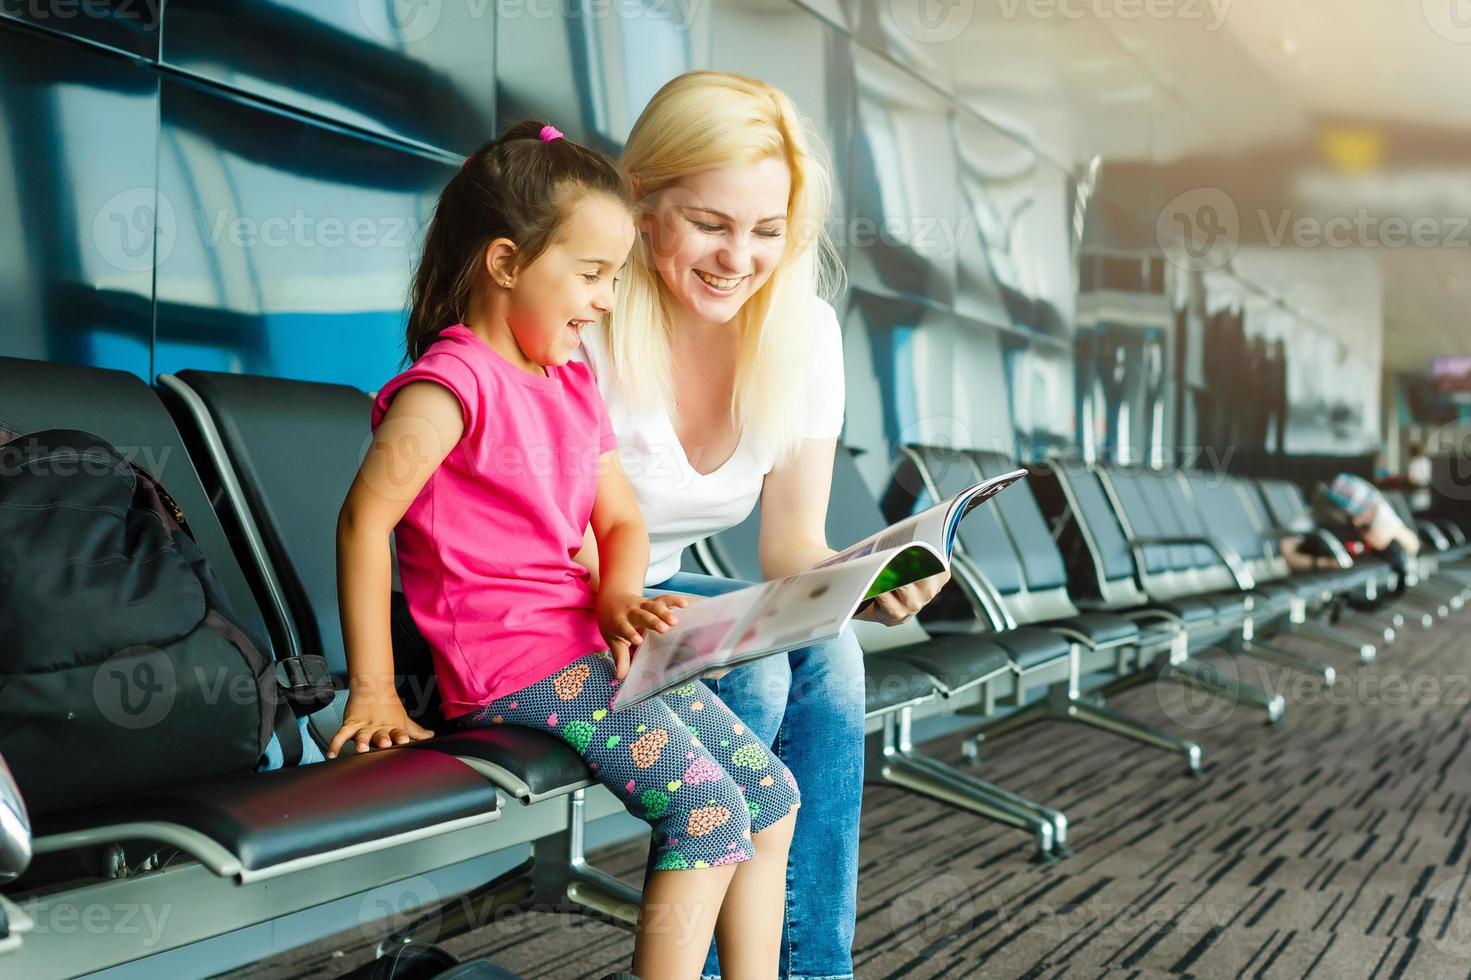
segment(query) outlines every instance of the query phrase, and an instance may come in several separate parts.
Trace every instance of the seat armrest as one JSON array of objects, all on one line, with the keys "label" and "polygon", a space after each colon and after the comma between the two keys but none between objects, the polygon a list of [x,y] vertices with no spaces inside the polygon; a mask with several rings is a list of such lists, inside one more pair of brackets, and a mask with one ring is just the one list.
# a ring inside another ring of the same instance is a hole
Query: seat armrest
[{"label": "seat armrest", "polygon": [[1237,552],[1217,537],[1205,535],[1172,535],[1135,538],[1128,541],[1141,568],[1146,567],[1143,560],[1142,549],[1149,546],[1202,545],[1211,548],[1231,573],[1239,589],[1249,591],[1256,586],[1255,579]]},{"label": "seat armrest", "polygon": [[1451,543],[1443,530],[1434,523],[1428,520],[1417,520],[1415,523],[1421,539],[1435,551],[1445,551],[1451,548]]}]

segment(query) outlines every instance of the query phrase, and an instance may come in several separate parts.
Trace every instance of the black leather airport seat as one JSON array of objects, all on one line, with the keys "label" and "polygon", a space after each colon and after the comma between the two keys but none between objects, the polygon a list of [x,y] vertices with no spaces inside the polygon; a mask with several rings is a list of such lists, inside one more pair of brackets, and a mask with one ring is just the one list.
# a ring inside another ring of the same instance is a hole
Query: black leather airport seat
[{"label": "black leather airport seat", "polygon": [[[1097,470],[1114,502],[1116,515],[1136,560],[1140,587],[1153,603],[1172,604],[1172,609],[1193,625],[1195,638],[1213,645],[1235,637],[1251,614],[1253,605],[1250,589],[1254,582],[1235,555],[1203,523],[1171,473],[1101,465]],[[1208,620],[1201,610],[1202,604],[1211,610]]]},{"label": "black leather airport seat", "polygon": [[[409,835],[430,835],[460,829],[468,818],[488,822],[496,817],[496,800],[483,778],[458,762],[421,764],[385,755],[347,767],[324,763],[285,774],[245,773],[209,782],[208,789],[187,785],[124,803],[49,816],[36,841],[37,853],[157,835],[218,868],[233,860],[241,871],[313,859],[330,860],[344,852],[387,847]],[[176,426],[152,389],[136,376],[120,371],[0,357],[0,418],[21,433],[56,426],[95,432],[159,477],[185,513],[194,536],[222,584],[241,627],[264,652],[276,654],[260,610]],[[394,793],[420,800],[413,808],[385,807],[381,799],[390,783]],[[188,827],[194,833],[178,835],[176,827]],[[326,829],[339,820],[341,834]]]},{"label": "black leather airport seat", "polygon": [[[1136,672],[1140,663],[1169,647],[1174,631],[1168,624],[1151,624],[1142,639],[1139,622],[1108,612],[1081,613],[1069,597],[1066,568],[1027,480],[1021,480],[969,513],[959,527],[952,567],[962,588],[971,596],[977,616],[990,616],[990,639],[1008,651],[1019,674],[1019,703],[1030,689],[1047,688],[1044,698],[987,728],[985,737],[1043,720],[1066,720],[1085,724],[1185,755],[1190,770],[1198,770],[1202,752],[1196,743],[1155,729],[1097,703],[1097,693],[1084,691],[1080,679],[1084,674],[1109,673],[1119,680]],[[885,501],[891,506],[890,519],[959,493],[981,479],[1017,469],[1012,461],[998,453],[908,445],[900,447],[900,457]],[[905,497],[904,488],[923,488],[923,496]]]},{"label": "black leather airport seat", "polygon": [[[1284,563],[1274,561],[1278,540],[1265,532],[1253,510],[1253,491],[1245,482],[1228,474],[1175,473],[1185,495],[1194,501],[1199,527],[1206,527],[1252,578],[1250,590],[1254,598],[1250,630],[1243,635],[1242,649],[1251,655],[1318,676],[1324,683],[1332,684],[1338,669],[1267,642],[1272,633],[1292,633],[1315,642],[1357,653],[1361,659],[1372,660],[1378,653],[1377,645],[1330,627],[1320,621],[1320,614],[1339,598],[1371,587],[1363,576],[1347,576],[1340,570],[1289,572]],[[1380,627],[1378,640],[1392,640],[1394,634]]]},{"label": "black leather airport seat", "polygon": [[[420,836],[425,827],[473,826],[496,812],[495,788],[476,773],[449,756],[417,756],[399,751],[336,758],[325,763],[191,784],[41,820],[36,829],[41,836],[75,835],[78,842],[110,843],[113,835],[124,840],[143,833],[193,852],[219,874],[249,879],[279,872],[291,866],[340,859],[366,847],[381,848],[389,841],[400,842]],[[202,849],[190,834],[215,846]]]},{"label": "black leather airport seat", "polygon": [[1179,630],[1167,662],[1159,666],[1162,679],[1176,680],[1264,710],[1270,722],[1281,719],[1285,698],[1220,674],[1212,665],[1197,663],[1196,658],[1218,650],[1236,648],[1246,633],[1255,602],[1248,588],[1254,582],[1210,534],[1190,533],[1191,524],[1180,513],[1190,504],[1178,482],[1172,488],[1163,474],[1122,473],[1061,458],[1048,463],[1042,485],[1057,520],[1057,540],[1068,564],[1077,602],[1086,609],[1111,611],[1150,624],[1163,622]]}]

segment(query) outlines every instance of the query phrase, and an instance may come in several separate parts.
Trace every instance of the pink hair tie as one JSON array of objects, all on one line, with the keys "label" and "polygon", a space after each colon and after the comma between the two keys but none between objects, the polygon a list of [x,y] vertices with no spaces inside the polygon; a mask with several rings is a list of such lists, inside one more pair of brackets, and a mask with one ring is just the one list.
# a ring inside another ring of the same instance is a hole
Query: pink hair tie
[{"label": "pink hair tie", "polygon": [[549,142],[558,139],[563,138],[564,134],[551,125],[548,124],[543,126],[539,133],[540,139],[544,142]]}]

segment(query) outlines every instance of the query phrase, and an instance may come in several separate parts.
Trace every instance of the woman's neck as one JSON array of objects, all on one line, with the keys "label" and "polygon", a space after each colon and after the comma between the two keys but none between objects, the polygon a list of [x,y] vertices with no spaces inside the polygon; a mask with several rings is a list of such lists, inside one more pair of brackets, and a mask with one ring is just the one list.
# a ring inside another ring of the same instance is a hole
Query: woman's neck
[{"label": "woman's neck", "polygon": [[706,359],[732,355],[737,348],[739,327],[736,320],[718,322],[698,317],[681,304],[675,302],[671,317],[671,346],[677,360],[681,351],[699,351]]}]

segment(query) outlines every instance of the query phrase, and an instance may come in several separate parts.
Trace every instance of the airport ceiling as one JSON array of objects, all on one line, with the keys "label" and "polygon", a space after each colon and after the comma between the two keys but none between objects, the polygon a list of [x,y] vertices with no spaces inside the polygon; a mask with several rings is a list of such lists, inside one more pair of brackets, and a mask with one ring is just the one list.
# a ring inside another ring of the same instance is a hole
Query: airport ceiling
[{"label": "airport ceiling", "polygon": [[[1471,192],[1471,0],[1017,0],[947,0],[951,6],[972,11],[962,33],[936,46],[940,72],[954,80],[956,96],[1001,125],[1024,134],[1065,166],[1080,166],[1097,154],[1104,165],[1100,190],[1134,214],[1154,215],[1179,195],[1203,187],[1225,192],[1239,211],[1241,241],[1291,247],[1364,249],[1383,259],[1387,367],[1422,372],[1433,354],[1471,353]],[[1322,235],[1337,219],[1339,237]],[[1346,262],[1345,277],[1362,265]]]}]

